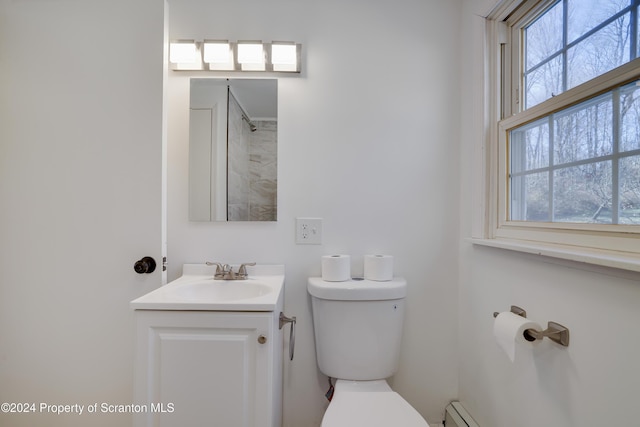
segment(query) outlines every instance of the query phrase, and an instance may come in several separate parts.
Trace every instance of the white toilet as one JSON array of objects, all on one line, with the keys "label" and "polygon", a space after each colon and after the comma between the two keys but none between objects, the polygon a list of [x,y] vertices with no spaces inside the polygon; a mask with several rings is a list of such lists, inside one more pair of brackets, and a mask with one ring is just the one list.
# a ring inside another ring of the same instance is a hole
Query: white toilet
[{"label": "white toilet", "polygon": [[319,276],[308,279],[308,291],[311,295],[317,359],[320,371],[326,375],[337,380],[332,400],[322,420],[322,427],[428,427],[427,423],[416,410],[397,393],[392,390],[385,379],[393,375],[397,370],[404,315],[406,291],[406,281],[401,278],[383,282],[356,279],[344,282],[324,282]]}]

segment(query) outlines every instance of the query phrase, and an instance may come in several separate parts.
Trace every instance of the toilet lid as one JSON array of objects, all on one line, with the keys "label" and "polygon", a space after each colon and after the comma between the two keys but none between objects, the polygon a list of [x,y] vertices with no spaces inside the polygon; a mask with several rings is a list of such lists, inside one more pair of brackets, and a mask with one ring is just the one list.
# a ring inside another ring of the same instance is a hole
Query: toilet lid
[{"label": "toilet lid", "polygon": [[387,427],[391,426],[414,427],[428,427],[427,423],[413,407],[396,392],[340,392],[335,395],[322,420],[322,427]]}]

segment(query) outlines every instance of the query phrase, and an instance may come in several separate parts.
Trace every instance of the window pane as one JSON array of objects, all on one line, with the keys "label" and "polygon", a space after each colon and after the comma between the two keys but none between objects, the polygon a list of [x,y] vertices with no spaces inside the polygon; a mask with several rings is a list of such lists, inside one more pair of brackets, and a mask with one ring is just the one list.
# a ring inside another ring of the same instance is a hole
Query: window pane
[{"label": "window pane", "polygon": [[537,19],[525,29],[525,42],[526,70],[528,71],[534,66],[545,60],[561,49],[563,45],[562,38],[563,31],[562,14],[563,13],[562,2],[559,2]]},{"label": "window pane", "polygon": [[554,172],[554,192],[553,196],[554,212],[554,221],[559,222],[590,223],[612,223],[611,204],[612,194],[611,161],[606,161],[559,169]]},{"label": "window pane", "polygon": [[568,4],[568,41],[571,42],[622,10],[630,4],[630,0],[567,0]]},{"label": "window pane", "polygon": [[556,56],[531,72],[525,75],[525,108],[530,108],[554,96],[563,92],[562,75],[562,56]]},{"label": "window pane", "polygon": [[615,68],[629,61],[629,13],[621,17],[584,40],[568,51],[567,67],[568,89],[576,86]]},{"label": "window pane", "polygon": [[[524,84],[522,108],[527,109],[622,65],[635,58],[637,53],[630,54],[630,46],[634,43],[640,48],[636,34],[631,34],[631,0],[560,0],[524,28]],[[623,15],[599,28],[619,13]],[[562,16],[565,4],[567,8],[567,16]],[[567,39],[563,38],[565,24]],[[594,34],[589,33],[597,29]]]},{"label": "window pane", "polygon": [[520,172],[547,167],[549,164],[549,120],[546,118],[514,130],[511,133],[511,172],[515,174]]},{"label": "window pane", "polygon": [[620,151],[622,152],[640,149],[640,101],[638,97],[640,94],[638,84],[635,82],[620,89]]},{"label": "window pane", "polygon": [[549,189],[548,172],[544,172],[514,177],[511,180],[511,219],[516,221],[520,220],[531,221],[549,221]]},{"label": "window pane", "polygon": [[556,115],[554,122],[554,164],[561,164],[608,155],[612,153],[613,140],[612,136],[613,118],[611,93],[605,95],[586,102]]},{"label": "window pane", "polygon": [[[615,223],[640,225],[640,85],[633,82],[573,106],[513,129],[509,132],[510,215],[512,220],[611,224]],[[614,135],[619,135],[619,148],[615,149]],[[612,176],[615,169],[618,178],[613,181]],[[614,111],[619,120],[614,121]]]},{"label": "window pane", "polygon": [[620,159],[619,174],[620,196],[620,202],[619,223],[624,224],[633,224],[640,225],[640,156],[632,156]]}]

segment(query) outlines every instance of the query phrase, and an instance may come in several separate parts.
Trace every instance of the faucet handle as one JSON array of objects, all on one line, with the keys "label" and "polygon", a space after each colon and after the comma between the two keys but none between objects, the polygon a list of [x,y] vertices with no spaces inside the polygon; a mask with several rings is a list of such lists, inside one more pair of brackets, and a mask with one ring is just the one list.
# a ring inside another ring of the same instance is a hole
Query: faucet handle
[{"label": "faucet handle", "polygon": [[246,278],[248,275],[246,270],[246,266],[255,266],[256,264],[256,262],[253,262],[249,263],[242,263],[238,269],[238,275],[244,277],[242,278]]},{"label": "faucet handle", "polygon": [[212,266],[214,265],[216,266],[216,270],[215,275],[217,276],[222,274],[224,269],[221,263],[215,262],[208,262],[208,260],[205,264],[208,266]]}]

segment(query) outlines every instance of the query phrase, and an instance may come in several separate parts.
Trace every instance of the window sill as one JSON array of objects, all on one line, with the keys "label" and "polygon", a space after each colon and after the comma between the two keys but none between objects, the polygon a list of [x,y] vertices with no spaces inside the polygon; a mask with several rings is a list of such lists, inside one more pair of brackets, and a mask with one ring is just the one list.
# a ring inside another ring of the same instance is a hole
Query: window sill
[{"label": "window sill", "polygon": [[505,239],[504,238],[494,239],[468,238],[467,241],[474,245],[485,246],[521,252],[547,257],[604,267],[636,272],[640,272],[640,255],[626,252],[582,248],[574,246]]}]

